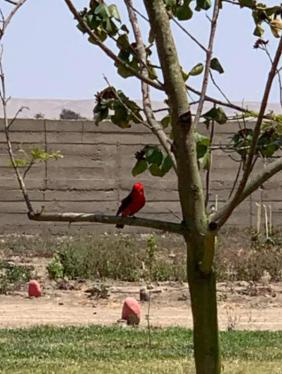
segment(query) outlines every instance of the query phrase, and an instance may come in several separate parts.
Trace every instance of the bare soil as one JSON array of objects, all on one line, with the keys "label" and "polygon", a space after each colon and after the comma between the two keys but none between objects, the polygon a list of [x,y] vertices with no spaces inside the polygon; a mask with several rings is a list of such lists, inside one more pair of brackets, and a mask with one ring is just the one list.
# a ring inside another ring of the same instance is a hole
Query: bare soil
[{"label": "bare soil", "polygon": [[[106,281],[102,283],[108,287],[108,295],[104,298],[98,293],[101,283],[82,280],[63,282],[50,281],[47,276],[46,269],[47,260],[43,258],[34,258],[28,263],[35,266],[38,280],[42,286],[43,296],[39,298],[27,298],[27,284],[19,290],[6,295],[0,295],[0,328],[6,328],[27,327],[46,324],[59,326],[96,324],[107,325],[117,324],[121,316],[122,301],[128,296],[134,297],[139,301],[139,292],[144,283],[136,283]],[[282,283],[269,283],[266,278],[265,282],[257,283],[244,282],[218,283],[219,319],[220,330],[233,329],[264,330],[282,330]],[[150,320],[151,325],[164,327],[175,326],[192,327],[192,319],[188,288],[185,284],[169,282],[164,282],[157,284],[153,284],[151,291]],[[147,326],[148,302],[141,302],[142,313],[141,326]],[[13,257],[13,261],[23,263],[22,259]]]}]

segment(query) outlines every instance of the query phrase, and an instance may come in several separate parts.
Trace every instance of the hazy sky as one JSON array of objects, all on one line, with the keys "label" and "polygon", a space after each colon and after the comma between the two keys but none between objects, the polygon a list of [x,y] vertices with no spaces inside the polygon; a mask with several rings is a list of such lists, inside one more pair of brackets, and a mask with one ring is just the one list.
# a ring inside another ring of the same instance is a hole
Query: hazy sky
[{"label": "hazy sky", "polygon": [[[17,15],[10,26],[4,41],[5,53],[4,57],[9,95],[13,97],[81,99],[92,98],[97,91],[105,87],[103,74],[107,76],[111,83],[122,89],[133,98],[140,98],[139,88],[140,84],[135,78],[124,80],[115,74],[115,69],[109,59],[96,47],[88,42],[86,37],[77,30],[76,23],[66,6],[63,0],[28,0],[26,4]],[[220,76],[216,72],[217,81],[231,100],[242,101],[260,101],[267,76],[269,67],[268,60],[263,52],[252,48],[256,39],[252,34],[254,26],[250,13],[247,9],[242,9],[229,5],[222,11],[218,29],[215,50],[215,54],[221,62],[226,72]],[[203,53],[195,47],[183,32],[174,28],[175,36],[179,49],[181,62],[186,71],[190,69],[197,63],[205,61]],[[183,25],[204,43],[208,42],[209,22],[204,12],[196,13],[196,17]],[[278,40],[273,38],[268,29],[264,38],[269,40],[270,51],[274,53]],[[113,0],[108,2],[118,4],[123,20],[128,18],[121,0]],[[270,101],[275,102],[279,101],[278,84],[274,84]],[[200,86],[201,80],[192,77],[189,83],[196,87]],[[88,1],[74,0],[74,4],[79,8],[83,7]],[[153,90],[152,95],[155,100],[161,100],[163,96],[158,92]],[[221,97],[219,93],[211,85],[208,93]],[[142,10],[143,0],[135,0],[136,7]],[[143,21],[142,28],[147,34],[147,25]],[[270,5],[279,1],[263,1]],[[4,0],[0,0],[2,7]]]}]

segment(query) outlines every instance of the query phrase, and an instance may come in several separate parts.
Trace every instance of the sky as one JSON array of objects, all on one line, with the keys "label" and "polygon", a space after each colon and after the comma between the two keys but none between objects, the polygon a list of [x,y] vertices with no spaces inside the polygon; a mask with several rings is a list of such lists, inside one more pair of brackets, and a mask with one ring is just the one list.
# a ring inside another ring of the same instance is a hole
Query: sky
[{"label": "sky", "polygon": [[[118,76],[112,62],[98,48],[87,41],[87,37],[76,28],[76,23],[63,0],[28,0],[10,24],[3,42],[4,46],[4,62],[8,94],[13,97],[19,98],[58,99],[92,99],[97,91],[105,88],[106,84],[103,76],[107,77],[111,84],[122,90],[133,99],[140,99],[140,82],[134,78],[123,79]],[[214,73],[218,83],[230,100],[239,102],[250,101],[260,101],[262,96],[269,69],[269,63],[265,54],[261,51],[253,48],[256,39],[253,35],[254,24],[249,10],[226,4],[221,12],[217,31],[214,55],[219,59],[226,72],[221,75]],[[204,62],[205,56],[183,32],[177,28],[173,27],[174,35],[178,48],[180,61],[185,71],[189,71],[196,63]],[[195,17],[190,21],[182,23],[188,30],[205,45],[208,39],[210,24],[205,12],[195,12]],[[279,39],[275,39],[267,29],[264,39],[269,40],[269,50],[273,55]],[[115,3],[119,8],[122,19],[127,23],[127,14],[122,0],[113,0],[106,3]],[[276,81],[271,93],[270,102],[279,102],[279,88]],[[196,88],[201,88],[201,77],[191,77],[188,83]],[[162,93],[156,90],[152,90],[152,98],[159,101],[163,100]],[[211,84],[208,93],[219,98],[223,98]],[[145,21],[141,21],[141,25],[146,41],[148,33],[148,26]],[[74,4],[80,9],[89,2],[82,0],[73,0]],[[135,6],[144,13],[143,0],[134,0]],[[267,5],[280,4],[276,1],[264,1]],[[4,1],[0,0],[0,7],[7,10]]]}]

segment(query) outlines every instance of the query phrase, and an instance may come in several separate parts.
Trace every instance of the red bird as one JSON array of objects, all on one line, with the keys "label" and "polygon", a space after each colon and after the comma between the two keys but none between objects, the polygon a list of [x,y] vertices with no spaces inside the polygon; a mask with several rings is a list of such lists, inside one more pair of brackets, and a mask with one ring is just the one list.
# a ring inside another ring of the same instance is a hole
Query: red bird
[{"label": "red bird", "polygon": [[[134,184],[132,189],[130,193],[127,197],[123,199],[119,208],[116,215],[118,216],[120,215],[123,217],[132,216],[141,209],[145,205],[145,201],[144,190],[143,184],[138,182]],[[118,228],[122,228],[125,226],[122,224],[117,224],[116,227]]]}]

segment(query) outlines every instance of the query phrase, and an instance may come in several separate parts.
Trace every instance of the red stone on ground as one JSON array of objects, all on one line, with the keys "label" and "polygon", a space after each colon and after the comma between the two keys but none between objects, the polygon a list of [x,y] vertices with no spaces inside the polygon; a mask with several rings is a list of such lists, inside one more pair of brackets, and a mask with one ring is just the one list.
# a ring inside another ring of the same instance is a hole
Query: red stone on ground
[{"label": "red stone on ground", "polygon": [[31,297],[40,297],[42,294],[41,288],[39,283],[35,280],[30,280],[28,286],[28,296]]},{"label": "red stone on ground", "polygon": [[122,311],[122,319],[126,320],[128,325],[137,325],[140,323],[141,313],[141,309],[140,305],[137,300],[131,297],[127,297],[124,301]]}]

